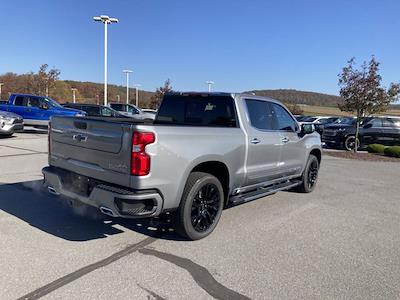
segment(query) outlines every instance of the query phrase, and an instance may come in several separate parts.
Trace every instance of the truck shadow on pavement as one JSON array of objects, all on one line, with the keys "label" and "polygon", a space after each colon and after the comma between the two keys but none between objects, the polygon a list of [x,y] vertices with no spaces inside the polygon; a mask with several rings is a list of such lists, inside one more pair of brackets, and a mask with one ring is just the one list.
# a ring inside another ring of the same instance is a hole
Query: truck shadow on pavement
[{"label": "truck shadow on pavement", "polygon": [[0,183],[0,210],[1,210],[22,220],[32,226],[45,232],[70,241],[85,241],[103,238],[114,235],[123,233],[125,231],[115,227],[115,225],[119,225],[125,228],[148,236],[171,240],[184,240],[172,230],[168,223],[164,222],[160,222],[152,219],[144,219],[136,220],[130,219],[114,218],[103,215],[95,208],[86,205],[78,208],[73,208],[64,200],[50,194],[42,188],[42,180],[37,180],[11,184],[4,184]]}]

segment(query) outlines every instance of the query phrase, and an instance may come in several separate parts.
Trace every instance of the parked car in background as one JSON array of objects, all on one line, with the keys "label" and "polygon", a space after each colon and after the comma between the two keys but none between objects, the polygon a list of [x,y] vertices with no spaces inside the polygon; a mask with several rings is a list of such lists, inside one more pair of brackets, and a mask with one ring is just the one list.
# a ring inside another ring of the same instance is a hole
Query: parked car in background
[{"label": "parked car in background", "polygon": [[85,112],[87,116],[104,117],[112,117],[129,118],[129,117],[115,110],[110,107],[101,105],[94,104],[74,103],[67,103],[62,105],[65,107],[70,108],[71,108],[83,111]]},{"label": "parked car in background", "polygon": [[356,117],[353,117],[349,116],[351,117],[340,117],[332,123],[330,124],[338,124],[351,122],[353,122],[351,121],[356,119]]},{"label": "parked car in background", "polygon": [[153,116],[154,120],[155,119],[157,112],[157,110],[151,109],[142,109],[142,112]]},{"label": "parked car in background", "polygon": [[0,137],[3,136],[11,136],[16,132],[23,131],[24,127],[24,123],[22,117],[16,114],[10,112],[0,111]]},{"label": "parked car in background", "polygon": [[324,128],[324,124],[327,124],[331,122],[335,122],[333,121],[337,119],[334,117],[323,117],[305,116],[297,116],[296,119],[300,125],[305,124],[311,124],[315,126],[315,130],[321,135],[322,135]]},{"label": "parked car in background", "polygon": [[134,118],[137,119],[150,119],[154,120],[155,116],[154,114],[148,113],[143,112],[140,108],[134,105],[130,104],[114,103],[110,103],[109,106],[115,110],[121,113]]},{"label": "parked car in background", "polygon": [[50,119],[53,116],[85,116],[84,112],[78,110],[66,108],[62,106],[56,101],[48,97],[25,94],[11,94],[7,103],[0,105],[0,110],[5,111],[12,112],[20,116],[24,119],[24,124],[27,125],[37,127],[47,127]]},{"label": "parked car in background", "polygon": [[339,117],[329,116],[302,116],[297,120],[301,123],[321,124],[324,125],[334,123],[337,119],[338,121]]},{"label": "parked car in background", "polygon": [[[400,145],[400,118],[396,117],[369,117],[362,120],[360,125],[359,138],[357,142],[358,147],[363,147],[375,143],[381,144],[389,146],[396,145]],[[356,141],[355,137],[356,131],[356,119],[351,117],[342,119],[341,123],[331,124],[325,127],[322,137],[322,142],[329,147],[342,148],[350,151],[354,149],[356,145]]]},{"label": "parked car in background", "polygon": [[63,196],[96,207],[103,213],[114,217],[133,218],[155,217],[167,213],[172,213],[176,227],[179,233],[193,240],[200,239],[211,233],[217,225],[225,205],[247,202],[283,190],[295,188],[301,192],[310,192],[315,188],[321,159],[321,143],[319,135],[314,132],[314,126],[307,124],[300,126],[284,105],[272,99],[243,94],[213,93],[173,93],[165,95],[154,123],[139,121],[134,122],[110,118],[104,119],[54,117],[51,121],[49,151],[49,166],[43,169],[44,183],[50,193]]}]

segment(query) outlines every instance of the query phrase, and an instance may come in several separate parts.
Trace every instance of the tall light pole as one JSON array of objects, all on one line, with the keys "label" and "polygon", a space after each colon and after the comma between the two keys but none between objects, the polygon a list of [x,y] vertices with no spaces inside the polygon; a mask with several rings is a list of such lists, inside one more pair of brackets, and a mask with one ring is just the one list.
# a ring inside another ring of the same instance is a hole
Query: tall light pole
[{"label": "tall light pole", "polygon": [[118,19],[116,18],[109,18],[111,17],[104,15],[100,15],[102,16],[93,17],[93,20],[99,22],[103,22],[104,24],[104,104],[106,107],[107,103],[107,28],[108,24],[114,23],[118,23]]},{"label": "tall light pole", "polygon": [[76,88],[71,88],[73,99],[73,103],[76,103],[76,94],[75,94],[77,90]]},{"label": "tall light pole", "polygon": [[129,74],[134,72],[131,70],[123,70],[123,73],[127,74],[126,75],[126,104],[129,104]]},{"label": "tall light pole", "polygon": [[1,99],[2,96],[2,87],[4,84],[5,83],[0,83],[0,101],[2,98]]},{"label": "tall light pole", "polygon": [[206,83],[208,86],[208,92],[211,92],[212,86],[213,85],[216,83],[212,81],[206,81]]},{"label": "tall light pole", "polygon": [[136,84],[134,85],[136,93],[135,97],[136,96],[135,98],[136,102],[136,106],[139,107],[139,97],[138,88],[142,85],[140,84]]}]

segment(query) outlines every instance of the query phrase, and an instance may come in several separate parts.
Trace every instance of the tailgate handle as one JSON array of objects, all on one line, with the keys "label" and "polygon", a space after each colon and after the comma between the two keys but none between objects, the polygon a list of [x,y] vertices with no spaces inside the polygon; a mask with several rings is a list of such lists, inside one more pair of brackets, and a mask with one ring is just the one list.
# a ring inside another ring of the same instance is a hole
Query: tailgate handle
[{"label": "tailgate handle", "polygon": [[87,128],[87,124],[86,122],[78,121],[74,121],[74,125],[76,128],[86,130]]}]

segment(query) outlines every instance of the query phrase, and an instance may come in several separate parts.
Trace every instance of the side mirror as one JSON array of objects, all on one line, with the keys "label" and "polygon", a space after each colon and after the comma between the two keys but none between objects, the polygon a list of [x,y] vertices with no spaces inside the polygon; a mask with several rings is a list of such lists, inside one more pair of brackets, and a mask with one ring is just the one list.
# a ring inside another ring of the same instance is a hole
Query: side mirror
[{"label": "side mirror", "polygon": [[364,124],[363,128],[366,129],[372,128],[372,123],[369,123],[365,125]]},{"label": "side mirror", "polygon": [[41,103],[40,106],[40,108],[44,110],[48,110],[49,108],[48,104],[46,103]]},{"label": "side mirror", "polygon": [[315,125],[313,124],[302,124],[301,127],[301,133],[304,134],[310,134],[314,132],[315,132]]}]

